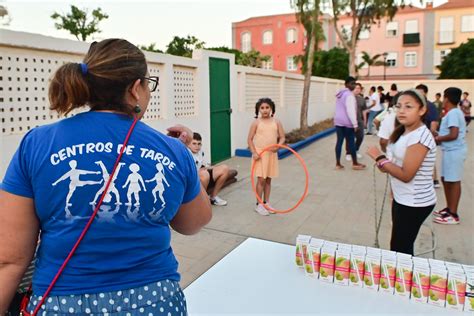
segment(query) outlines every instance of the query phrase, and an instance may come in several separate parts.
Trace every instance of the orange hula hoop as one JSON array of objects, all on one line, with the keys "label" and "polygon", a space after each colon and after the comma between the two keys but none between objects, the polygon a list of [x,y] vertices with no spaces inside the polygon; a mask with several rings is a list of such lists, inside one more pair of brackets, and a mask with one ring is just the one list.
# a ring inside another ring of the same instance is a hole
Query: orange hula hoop
[{"label": "orange hula hoop", "polygon": [[279,144],[274,144],[266,147],[257,155],[261,158],[262,154],[267,151],[275,147],[287,149],[292,152],[299,161],[303,168],[305,173],[305,187],[304,192],[301,197],[296,204],[292,207],[285,210],[277,210],[272,208],[268,208],[263,202],[262,198],[257,194],[254,177],[256,163],[255,165],[255,159],[252,158],[251,181],[252,189],[259,203],[263,205],[266,209],[279,214],[283,214],[288,213],[292,211],[298,207],[303,201],[306,196],[308,191],[309,179],[309,175],[307,167],[302,157],[294,150],[288,146]]}]

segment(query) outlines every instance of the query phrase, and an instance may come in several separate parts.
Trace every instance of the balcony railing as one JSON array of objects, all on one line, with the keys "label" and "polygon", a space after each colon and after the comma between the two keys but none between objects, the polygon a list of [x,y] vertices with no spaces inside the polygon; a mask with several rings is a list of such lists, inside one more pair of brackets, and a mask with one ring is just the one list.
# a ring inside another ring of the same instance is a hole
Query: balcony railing
[{"label": "balcony railing", "polygon": [[438,44],[450,44],[454,43],[454,31],[439,31],[438,38]]},{"label": "balcony railing", "polygon": [[403,45],[406,46],[416,46],[420,44],[420,33],[406,33],[404,34],[403,35]]}]

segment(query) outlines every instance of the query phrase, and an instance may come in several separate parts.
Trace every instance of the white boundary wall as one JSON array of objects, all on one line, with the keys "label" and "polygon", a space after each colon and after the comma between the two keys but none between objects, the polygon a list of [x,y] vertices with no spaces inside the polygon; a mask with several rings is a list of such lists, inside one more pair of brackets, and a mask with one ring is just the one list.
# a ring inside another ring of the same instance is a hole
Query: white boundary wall
[{"label": "white boundary wall", "polygon": [[[163,54],[145,52],[149,65],[150,74],[160,76],[159,88],[152,95],[149,106],[144,118],[146,123],[163,132],[168,127],[178,123],[186,125],[202,134],[206,156],[210,156],[209,57],[228,59],[230,63],[230,94],[232,114],[231,119],[231,149],[233,154],[237,148],[245,148],[248,128],[253,120],[255,102],[262,97],[270,97],[277,103],[277,117],[281,120],[286,131],[299,127],[299,120],[303,83],[303,75],[238,66],[234,65],[234,55],[211,51],[199,50],[194,52],[192,59]],[[49,80],[60,65],[67,62],[80,62],[88,49],[90,43],[55,38],[36,34],[6,30],[0,30],[0,178],[2,178],[10,160],[25,133],[36,126],[51,123],[61,118],[54,112],[50,111],[47,93]],[[343,86],[343,81],[324,78],[312,77],[308,122],[310,124],[332,117],[336,91]]]},{"label": "white boundary wall", "polygon": [[444,90],[449,87],[456,87],[464,91],[470,92],[469,93],[471,101],[474,96],[474,80],[465,79],[467,80],[418,80],[420,81],[412,80],[377,81],[375,80],[368,81],[360,80],[365,89],[364,92],[368,93],[370,86],[383,86],[385,90],[384,93],[388,92],[392,83],[396,84],[399,91],[408,90],[406,89],[415,88],[419,84],[425,84],[428,88],[428,99],[431,101],[435,100],[435,94],[440,92],[442,96]]}]

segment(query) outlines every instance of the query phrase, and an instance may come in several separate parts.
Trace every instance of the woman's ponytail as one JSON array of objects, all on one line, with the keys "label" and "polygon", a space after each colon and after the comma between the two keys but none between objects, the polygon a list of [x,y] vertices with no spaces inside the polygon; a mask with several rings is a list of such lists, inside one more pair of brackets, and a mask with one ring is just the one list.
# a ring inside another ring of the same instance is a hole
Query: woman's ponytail
[{"label": "woman's ponytail", "polygon": [[74,63],[68,63],[61,66],[56,72],[50,83],[49,90],[50,109],[54,110],[63,115],[67,114],[76,108],[82,107],[89,101],[90,93],[85,76],[87,76],[87,67],[84,75],[84,67],[81,67],[82,64]]}]

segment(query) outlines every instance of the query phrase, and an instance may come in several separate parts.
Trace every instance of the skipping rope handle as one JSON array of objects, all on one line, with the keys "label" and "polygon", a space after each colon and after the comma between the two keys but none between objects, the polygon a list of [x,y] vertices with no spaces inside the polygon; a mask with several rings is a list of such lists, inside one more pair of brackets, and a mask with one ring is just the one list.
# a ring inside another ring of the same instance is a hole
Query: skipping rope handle
[{"label": "skipping rope handle", "polygon": [[107,193],[114,174],[129,140],[135,126],[138,121],[138,118],[135,118],[130,127],[123,143],[123,145],[114,165],[108,181],[104,190],[94,210],[94,211],[73,247],[66,258],[44,294],[42,298],[36,307],[32,314],[28,313],[27,308],[30,298],[31,292],[31,284],[29,290],[23,299],[22,298],[20,316],[36,316],[41,307],[44,303],[49,294],[71,258],[77,249],[79,245],[83,239],[94,219]]}]

